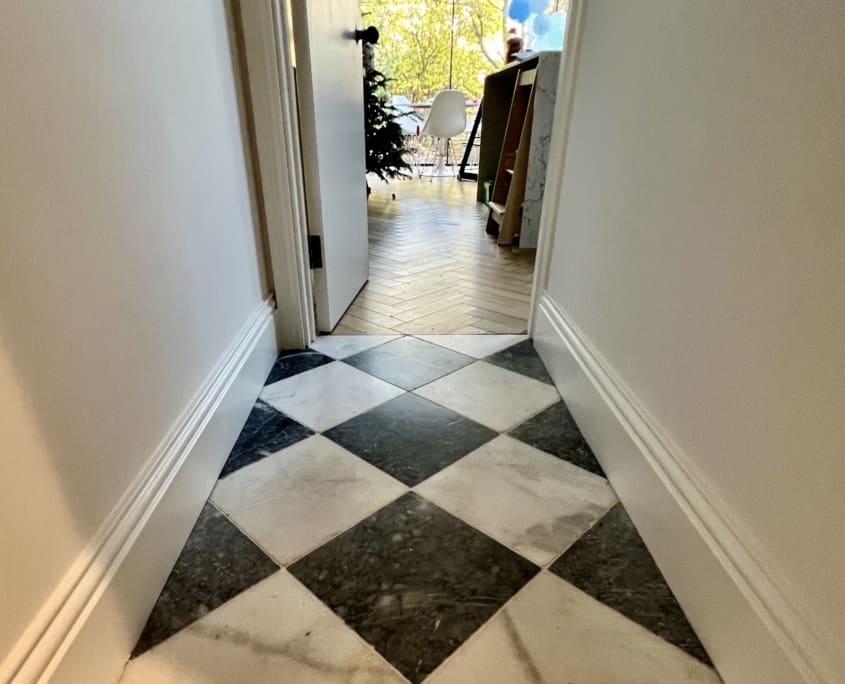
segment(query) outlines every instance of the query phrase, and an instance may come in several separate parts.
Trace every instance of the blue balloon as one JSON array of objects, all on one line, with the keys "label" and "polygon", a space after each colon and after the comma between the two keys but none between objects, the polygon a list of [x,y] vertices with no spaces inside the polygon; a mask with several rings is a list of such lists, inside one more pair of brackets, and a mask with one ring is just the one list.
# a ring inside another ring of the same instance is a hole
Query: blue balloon
[{"label": "blue balloon", "polygon": [[532,26],[533,32],[535,36],[542,36],[549,31],[550,25],[549,17],[544,14],[539,14],[534,17]]},{"label": "blue balloon", "polygon": [[508,10],[508,16],[518,22],[523,23],[529,18],[531,11],[529,0],[511,0]]},{"label": "blue balloon", "polygon": [[529,0],[529,5],[532,12],[537,14],[541,14],[545,12],[549,7],[551,3],[551,0]]}]

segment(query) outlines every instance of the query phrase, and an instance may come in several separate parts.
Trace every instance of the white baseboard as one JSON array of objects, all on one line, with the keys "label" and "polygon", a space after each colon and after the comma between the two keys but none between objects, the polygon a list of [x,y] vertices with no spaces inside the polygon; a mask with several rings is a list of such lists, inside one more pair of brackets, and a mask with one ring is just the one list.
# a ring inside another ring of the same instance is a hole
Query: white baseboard
[{"label": "white baseboard", "polygon": [[274,302],[269,299],[256,309],[151,458],[74,565],[68,571],[0,669],[0,681],[105,684],[116,681],[156,599],[204,503],[276,357],[277,349],[273,320]]},{"label": "white baseboard", "polygon": [[797,611],[772,566],[763,559],[752,539],[729,519],[717,496],[692,474],[689,462],[556,302],[545,291],[536,311],[535,344],[560,392],[725,681],[731,684],[787,684],[837,681],[838,641],[820,635],[820,624]]}]

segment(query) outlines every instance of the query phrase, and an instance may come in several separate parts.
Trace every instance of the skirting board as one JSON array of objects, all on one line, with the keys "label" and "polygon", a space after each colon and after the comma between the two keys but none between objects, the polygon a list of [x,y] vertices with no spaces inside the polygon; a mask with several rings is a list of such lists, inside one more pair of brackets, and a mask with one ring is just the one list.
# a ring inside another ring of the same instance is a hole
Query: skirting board
[{"label": "skirting board", "polygon": [[63,684],[116,682],[152,607],[208,495],[277,355],[273,303],[271,298],[256,309],[151,458],[77,562],[66,575],[2,667],[0,680],[17,683],[48,682]]},{"label": "skirting board", "polygon": [[747,551],[753,546],[715,510],[704,486],[690,476],[680,453],[566,314],[547,292],[542,292],[536,311],[534,342],[555,383],[719,671],[727,684],[787,684],[835,681],[836,656],[813,634],[812,621],[797,613],[765,567]]}]

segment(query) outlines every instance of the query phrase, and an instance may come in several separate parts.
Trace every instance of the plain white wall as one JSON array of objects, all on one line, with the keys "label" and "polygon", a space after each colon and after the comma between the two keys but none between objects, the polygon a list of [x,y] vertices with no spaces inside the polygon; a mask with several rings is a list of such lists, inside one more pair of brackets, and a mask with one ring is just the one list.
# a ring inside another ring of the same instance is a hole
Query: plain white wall
[{"label": "plain white wall", "polygon": [[803,3],[762,1],[734,3],[642,1],[632,2],[593,1],[587,6],[548,291],[653,417],[690,458],[695,476],[717,493],[719,507],[750,542],[767,569],[779,578],[814,626],[845,635],[845,533],[845,129],[845,4],[837,0]]},{"label": "plain white wall", "polygon": [[232,23],[222,0],[120,2],[66,0],[0,3],[0,436],[0,539],[3,604],[0,622],[0,660],[122,495],[267,292],[262,241],[249,181],[250,168],[233,52]]}]

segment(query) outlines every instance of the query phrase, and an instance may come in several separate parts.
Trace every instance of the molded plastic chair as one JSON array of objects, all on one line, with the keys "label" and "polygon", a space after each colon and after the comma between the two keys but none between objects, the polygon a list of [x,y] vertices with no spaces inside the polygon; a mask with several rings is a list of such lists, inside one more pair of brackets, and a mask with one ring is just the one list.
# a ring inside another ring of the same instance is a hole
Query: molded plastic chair
[{"label": "molded plastic chair", "polygon": [[[420,135],[431,138],[427,159],[432,165],[432,180],[436,170],[442,169],[448,162],[451,149],[451,155],[452,175],[456,175],[455,168],[455,151],[451,139],[456,136],[464,133],[467,123],[466,108],[466,98],[461,91],[453,89],[444,89],[437,93],[433,99],[430,111]],[[420,177],[424,176],[420,169]]]}]

